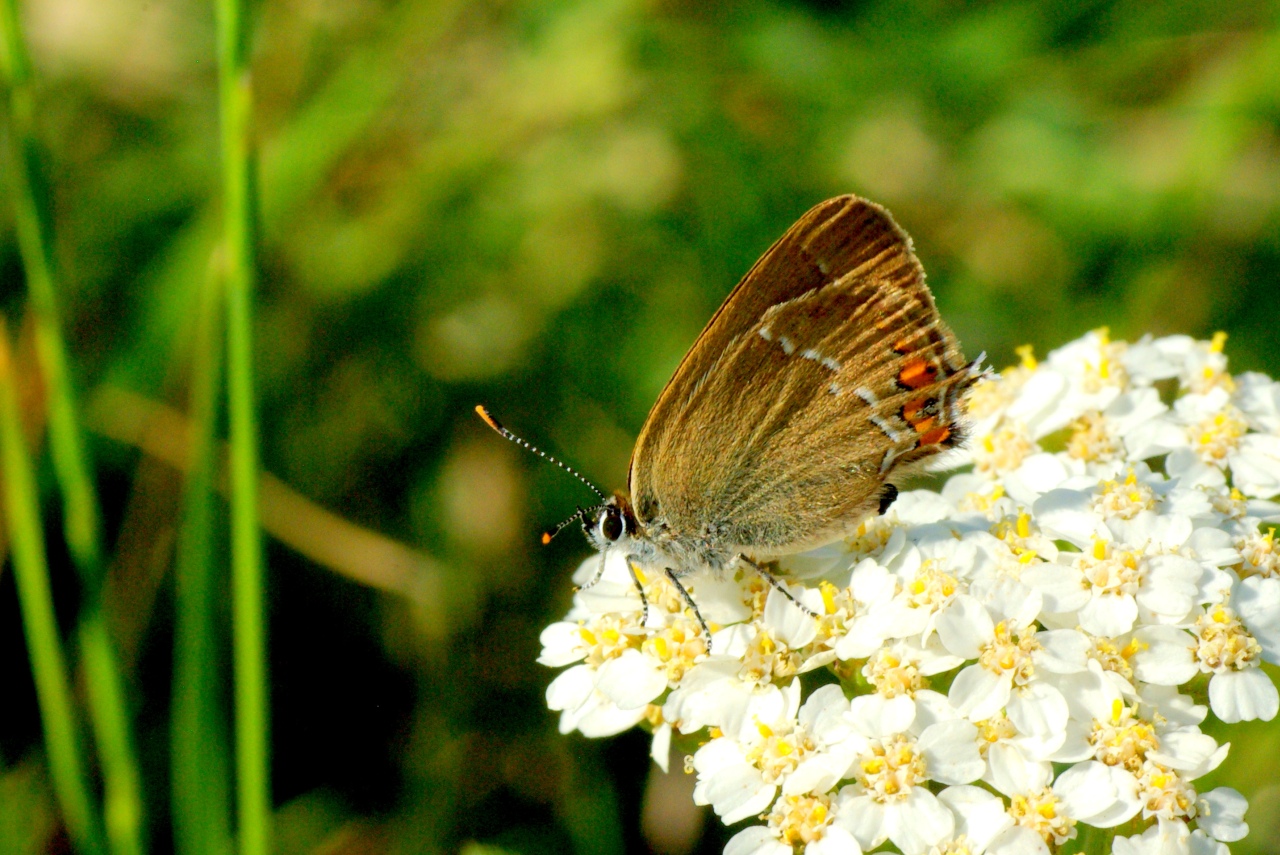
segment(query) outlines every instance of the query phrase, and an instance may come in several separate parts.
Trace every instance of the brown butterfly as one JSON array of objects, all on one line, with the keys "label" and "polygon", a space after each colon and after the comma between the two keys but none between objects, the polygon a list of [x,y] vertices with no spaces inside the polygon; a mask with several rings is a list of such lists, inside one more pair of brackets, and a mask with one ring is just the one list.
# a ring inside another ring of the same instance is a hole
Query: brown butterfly
[{"label": "brown butterfly", "polygon": [[[961,398],[981,374],[980,361],[966,362],[955,337],[940,318],[908,236],[881,206],[848,194],[818,204],[793,225],[753,266],[703,330],[650,411],[633,450],[627,489],[575,514],[543,540],[577,519],[598,551],[621,549],[644,600],[634,565],[662,569],[697,617],[710,646],[710,631],[680,578],[695,572],[721,574],[736,566],[753,569],[795,603],[789,592],[760,563],[850,535],[867,516],[885,511],[897,494],[895,482],[936,454],[959,445],[966,437]],[[528,447],[478,406],[477,411],[496,430]]]}]

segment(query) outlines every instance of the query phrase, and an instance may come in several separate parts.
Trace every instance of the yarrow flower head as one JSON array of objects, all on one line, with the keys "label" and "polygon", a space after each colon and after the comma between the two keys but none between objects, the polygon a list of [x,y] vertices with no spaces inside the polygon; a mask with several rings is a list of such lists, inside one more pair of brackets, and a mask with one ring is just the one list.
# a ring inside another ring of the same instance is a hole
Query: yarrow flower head
[{"label": "yarrow flower head", "polygon": [[1280,696],[1261,664],[1280,664],[1280,503],[1280,384],[1260,374],[1230,375],[1221,334],[1207,342],[1179,336],[1125,343],[1097,330],[1039,360],[1024,348],[1018,365],[977,383],[967,402],[973,440],[951,460],[960,470],[939,491],[911,490],[843,541],[778,562],[779,589],[748,570],[721,579],[695,574],[684,578],[712,635],[710,648],[690,604],[660,571],[628,565],[619,551],[584,562],[572,611],[543,632],[541,663],[563,669],[546,691],[563,731],[603,737],[640,725],[652,732],[653,759],[665,769],[673,747],[689,753],[683,767],[697,778],[693,796],[728,824],[749,821],[728,843],[726,855],[869,852],[888,844],[901,853],[1050,853],[1088,827],[1136,832],[1112,841],[1117,854],[1223,852],[1247,833],[1244,797],[1227,787],[1201,792],[1195,782],[1223,762],[1228,749],[1199,728],[1210,712],[1225,723],[1275,717]]}]

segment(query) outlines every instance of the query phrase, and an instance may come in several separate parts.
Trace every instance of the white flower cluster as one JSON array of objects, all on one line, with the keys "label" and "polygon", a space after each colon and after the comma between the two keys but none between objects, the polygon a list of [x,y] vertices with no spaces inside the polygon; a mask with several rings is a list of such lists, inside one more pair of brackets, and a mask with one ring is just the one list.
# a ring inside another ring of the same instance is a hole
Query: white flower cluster
[{"label": "white flower cluster", "polygon": [[[1226,843],[1246,835],[1244,797],[1227,787],[1200,793],[1194,781],[1219,765],[1228,751],[1198,727],[1211,710],[1223,722],[1273,718],[1280,698],[1260,664],[1280,662],[1280,545],[1268,524],[1280,517],[1280,383],[1258,374],[1229,375],[1220,336],[1207,343],[1180,336],[1122,344],[1099,330],[1037,361],[1025,350],[1021,364],[979,383],[968,400],[973,439],[963,457],[972,470],[952,476],[941,491],[905,491],[884,516],[870,519],[848,540],[779,562],[794,596],[820,616],[808,616],[750,572],[729,579],[689,576],[695,601],[715,632],[709,656],[695,618],[662,574],[640,575],[650,603],[647,624],[623,557],[610,554],[601,583],[578,593],[571,613],[542,633],[542,664],[567,668],[548,687],[548,706],[561,712],[561,730],[603,737],[646,722],[653,732],[653,758],[665,768],[673,734],[698,734],[700,745],[685,766],[697,775],[695,801],[711,805],[725,823],[758,819],[733,837],[725,853],[861,853],[890,842],[901,853],[1050,853],[1085,826],[1142,832],[1109,842],[1118,855],[1227,855]],[[600,567],[595,557],[579,568],[579,583]]]}]

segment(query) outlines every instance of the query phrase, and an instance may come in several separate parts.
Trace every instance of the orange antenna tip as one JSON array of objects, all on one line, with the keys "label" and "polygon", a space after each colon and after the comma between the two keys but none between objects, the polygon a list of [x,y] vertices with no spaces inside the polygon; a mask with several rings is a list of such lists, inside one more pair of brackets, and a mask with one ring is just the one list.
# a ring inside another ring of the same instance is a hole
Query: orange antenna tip
[{"label": "orange antenna tip", "polygon": [[541,544],[545,545],[549,544],[552,540],[553,535],[549,532],[544,532],[541,536]]},{"label": "orange antenna tip", "polygon": [[503,433],[503,427],[494,419],[483,405],[476,405],[475,411],[485,422],[492,429],[499,433]]}]

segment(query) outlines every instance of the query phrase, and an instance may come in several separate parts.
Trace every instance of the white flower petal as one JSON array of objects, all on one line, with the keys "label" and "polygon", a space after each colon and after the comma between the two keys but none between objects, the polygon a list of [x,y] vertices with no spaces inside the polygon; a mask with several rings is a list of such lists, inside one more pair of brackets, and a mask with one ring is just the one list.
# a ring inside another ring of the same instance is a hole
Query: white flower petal
[{"label": "white flower petal", "polygon": [[[801,648],[809,643],[816,637],[818,630],[818,622],[776,589],[772,589],[767,597],[764,612],[764,623],[773,632],[775,636],[793,650]],[[788,586],[793,596],[803,600],[803,591],[797,586]]]},{"label": "white flower petal", "polygon": [[922,787],[914,787],[905,800],[888,804],[885,809],[886,821],[886,830],[890,839],[904,855],[920,855],[952,834],[955,820],[951,812],[933,793]]},{"label": "white flower petal", "polygon": [[1035,637],[1041,648],[1035,655],[1035,663],[1037,667],[1058,674],[1068,674],[1080,672],[1087,667],[1090,642],[1087,636],[1075,629],[1057,629],[1037,633]]},{"label": "white flower petal", "polygon": [[887,839],[886,824],[886,813],[883,805],[866,794],[858,786],[848,785],[841,789],[838,796],[835,823],[853,835],[864,850],[869,850],[878,846]]},{"label": "white flower petal", "polygon": [[659,663],[635,649],[628,649],[619,656],[602,663],[597,672],[596,685],[601,692],[621,709],[628,710],[644,707],[664,692],[667,687],[666,673]]},{"label": "white flower petal", "polygon": [[1052,537],[1069,541],[1081,549],[1091,548],[1094,538],[1110,541],[1111,536],[1103,521],[1092,511],[1092,497],[1083,491],[1063,489],[1056,489],[1044,494],[1034,502],[1033,514],[1044,532]]},{"label": "white flower petal", "polygon": [[575,727],[587,738],[598,738],[616,735],[633,727],[645,718],[645,711],[643,707],[633,710],[621,710],[598,693],[594,693],[593,699],[576,711],[580,716]]},{"label": "white flower petal", "polygon": [[[853,835],[842,827],[833,824],[825,828],[821,838],[808,844],[805,849],[805,855],[862,855],[862,849]],[[790,855],[792,849],[788,848],[786,855]]]},{"label": "white flower petal", "polygon": [[782,788],[783,795],[796,795],[806,793],[825,793],[846,775],[855,756],[853,752],[819,752],[802,761],[783,781]]},{"label": "white flower petal", "polygon": [[967,667],[960,672],[952,683],[948,697],[958,713],[974,721],[980,721],[991,717],[1001,710],[1008,701],[1011,689],[1012,679],[1009,675],[992,673],[980,665],[975,664]]},{"label": "white flower petal", "polygon": [[1243,819],[1248,806],[1247,800],[1236,790],[1225,787],[1220,787],[1201,795],[1197,819],[1198,827],[1211,837],[1224,842],[1232,842],[1243,839],[1248,833],[1249,827]]},{"label": "white flower petal", "polygon": [[536,662],[549,667],[561,667],[582,660],[586,654],[586,648],[583,642],[578,624],[567,621],[558,621],[546,627],[540,635],[542,651]]},{"label": "white flower petal", "polygon": [[1134,638],[1141,644],[1134,658],[1134,676],[1143,682],[1166,686],[1179,686],[1191,679],[1200,671],[1192,650],[1196,643],[1195,638],[1184,630],[1170,626],[1150,626],[1141,628],[1134,633]]},{"label": "white flower petal", "polygon": [[966,784],[979,779],[985,768],[985,764],[979,752],[977,742],[977,728],[969,721],[961,718],[930,725],[918,738],[918,746],[925,758],[930,779],[946,784]]},{"label": "white flower petal", "polygon": [[792,855],[792,847],[783,843],[767,826],[748,826],[737,833],[727,843],[724,850],[724,855]]},{"label": "white flower petal", "polygon": [[1058,689],[1042,681],[1038,680],[1013,690],[1007,705],[1008,717],[1020,733],[1042,738],[1057,734],[1061,734],[1069,716],[1069,708],[1066,700]]},{"label": "white flower petal", "polygon": [[1168,729],[1160,734],[1160,748],[1148,752],[1147,756],[1154,762],[1185,773],[1189,778],[1193,779],[1212,770],[1224,756],[1217,742],[1212,736],[1202,733],[1196,728]]},{"label": "white flower petal", "polygon": [[987,848],[986,855],[1049,855],[1049,849],[1041,836],[1031,829],[1019,826],[1015,826],[999,833]]},{"label": "white flower petal", "polygon": [[939,612],[935,625],[939,638],[946,649],[951,653],[964,659],[976,659],[983,645],[994,637],[994,625],[985,607],[970,595],[958,595]]},{"label": "white flower petal", "polygon": [[1275,717],[1280,706],[1280,696],[1270,678],[1258,668],[1251,668],[1247,670],[1218,673],[1211,678],[1209,686],[1209,697],[1211,709],[1223,721],[1229,723],[1253,720],[1269,721]]},{"label": "white flower petal", "polygon": [[594,671],[585,665],[580,665],[565,670],[550,682],[546,691],[546,699],[549,710],[559,711],[575,709],[583,705],[595,690]]},{"label": "white flower petal", "polygon": [[1147,576],[1136,598],[1138,604],[1160,618],[1163,623],[1179,622],[1191,612],[1198,589],[1197,582],[1201,575],[1201,567],[1195,562],[1178,555],[1154,555],[1146,560]]},{"label": "white flower petal", "polygon": [[809,733],[819,735],[827,743],[839,741],[850,731],[848,716],[850,705],[839,685],[831,684],[817,689],[805,700],[798,713],[799,722]]},{"label": "white flower petal", "polygon": [[664,773],[669,773],[669,763],[671,751],[671,740],[673,729],[671,725],[664,722],[653,729],[650,750],[650,756]]},{"label": "white flower petal", "polygon": [[720,770],[713,778],[700,780],[695,787],[694,802],[700,805],[710,805],[726,825],[764,812],[772,803],[777,793],[777,786],[764,782],[759,770],[753,766],[745,763],[739,766]]},{"label": "white flower petal", "polygon": [[1280,493],[1280,437],[1266,434],[1250,433],[1241,438],[1236,450],[1228,455],[1234,485],[1245,495],[1268,500]]},{"label": "white flower petal", "polygon": [[1052,613],[1073,612],[1083,607],[1090,599],[1089,589],[1082,584],[1083,575],[1077,568],[1064,564],[1047,562],[1032,565],[1022,572],[1021,578],[1023,582],[1036,588],[1042,594],[1045,610]]},{"label": "white flower petal", "polygon": [[982,851],[1001,832],[1012,826],[1013,820],[1005,809],[1003,800],[979,787],[968,785],[947,787],[937,796],[952,812],[955,817],[954,838],[966,837],[973,851]]},{"label": "white flower petal", "polygon": [[1073,766],[1062,772],[1053,784],[1053,792],[1067,807],[1068,815],[1077,820],[1087,822],[1093,817],[1111,809],[1119,798],[1108,767],[1096,761],[1087,761]]},{"label": "white flower petal", "polygon": [[867,736],[878,737],[907,731],[912,725],[916,713],[915,704],[909,696],[901,695],[891,699],[878,695],[862,695],[852,699],[849,717],[857,731]]},{"label": "white flower petal", "polygon": [[1131,631],[1138,616],[1137,603],[1131,595],[1095,591],[1095,595],[1078,613],[1081,628],[1090,634],[1106,637],[1113,637],[1125,634]]},{"label": "white flower petal", "polygon": [[1016,744],[1006,743],[997,743],[989,747],[987,753],[987,772],[984,779],[999,791],[1007,795],[1037,791],[1047,786],[1052,778],[1052,767],[1050,763],[1028,759]]}]

